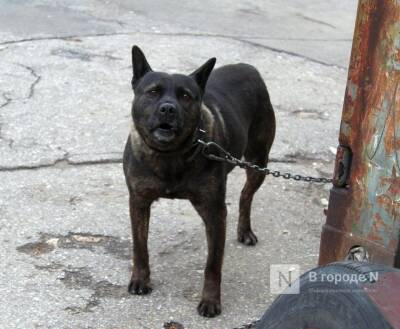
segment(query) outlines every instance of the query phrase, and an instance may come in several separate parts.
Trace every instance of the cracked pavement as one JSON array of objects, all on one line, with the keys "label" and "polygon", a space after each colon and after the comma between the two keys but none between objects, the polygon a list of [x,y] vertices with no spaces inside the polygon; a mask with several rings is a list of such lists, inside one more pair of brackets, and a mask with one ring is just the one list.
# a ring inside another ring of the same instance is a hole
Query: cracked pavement
[{"label": "cracked pavement", "polygon": [[131,242],[127,195],[121,166],[122,151],[130,126],[131,80],[130,48],[135,43],[144,50],[153,69],[189,73],[211,57],[217,57],[217,66],[237,62],[247,62],[257,67],[266,81],[277,116],[277,135],[271,154],[270,169],[327,177],[332,173],[357,1],[252,0],[244,2],[223,1],[157,2],[118,0],[59,1],[37,0],[27,2],[0,0],[0,236],[2,268],[0,275],[0,328],[162,328],[164,322],[177,321],[187,329],[231,329],[259,318],[275,297],[269,291],[269,264],[299,263],[303,272],[317,264],[320,234],[330,186],[294,182],[268,177],[256,196],[253,205],[252,222],[259,241],[256,247],[245,247],[235,241],[239,194],[246,175],[239,169],[234,170],[228,181],[228,228],[222,290],[223,314],[215,319],[201,319],[196,312],[203,275],[206,251],[204,226],[187,201],[161,200],[153,206],[149,243],[154,292],[147,297],[130,296],[127,292],[131,263]]}]

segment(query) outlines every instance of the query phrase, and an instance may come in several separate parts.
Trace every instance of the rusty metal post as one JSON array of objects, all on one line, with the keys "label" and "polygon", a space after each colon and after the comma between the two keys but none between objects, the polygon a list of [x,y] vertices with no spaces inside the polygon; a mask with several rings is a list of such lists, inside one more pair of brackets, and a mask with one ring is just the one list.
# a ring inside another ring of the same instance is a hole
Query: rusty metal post
[{"label": "rusty metal post", "polygon": [[400,37],[400,0],[360,0],[358,10],[343,110],[334,180],[334,186],[331,191],[326,223],[323,228],[321,239],[319,264],[323,264],[344,259],[353,246],[363,246],[367,251],[371,261],[399,267],[400,201]]}]

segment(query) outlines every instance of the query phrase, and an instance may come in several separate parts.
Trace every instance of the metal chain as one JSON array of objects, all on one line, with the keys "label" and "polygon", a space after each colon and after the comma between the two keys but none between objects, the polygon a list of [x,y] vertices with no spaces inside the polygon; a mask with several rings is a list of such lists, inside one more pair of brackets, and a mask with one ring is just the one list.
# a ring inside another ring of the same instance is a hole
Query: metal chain
[{"label": "metal chain", "polygon": [[[271,170],[266,167],[261,167],[255,164],[237,159],[237,158],[232,155],[215,142],[206,142],[199,139],[198,142],[202,147],[202,152],[203,156],[209,159],[216,161],[227,163],[232,165],[237,166],[243,169],[250,169],[265,173],[267,175],[271,175],[274,177],[281,177],[285,179],[292,179],[296,181],[301,181],[319,183],[327,184],[328,183],[332,183],[332,179],[321,177],[303,176],[298,174],[294,175],[286,172],[282,173],[277,170]],[[216,153],[212,152],[212,148],[216,149]]]}]

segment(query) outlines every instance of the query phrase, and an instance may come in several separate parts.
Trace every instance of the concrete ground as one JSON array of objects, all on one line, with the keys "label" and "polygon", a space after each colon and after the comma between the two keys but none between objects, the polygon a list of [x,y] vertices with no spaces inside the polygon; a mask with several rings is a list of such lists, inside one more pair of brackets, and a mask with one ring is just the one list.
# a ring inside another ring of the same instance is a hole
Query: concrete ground
[{"label": "concrete ground", "polygon": [[259,69],[268,86],[277,117],[277,136],[272,150],[270,168],[297,173],[329,177],[332,173],[356,9],[356,0],[301,1],[297,0],[200,1],[90,0],[85,1],[47,0],[17,1],[0,0],[0,234],[1,256],[0,287],[0,328],[116,328],[121,329],[162,328],[165,321],[176,321],[191,329],[231,329],[259,318],[275,297],[269,290],[269,264],[298,263],[304,271],[316,265],[321,227],[325,219],[323,210],[326,205],[330,186],[302,183],[268,177],[254,200],[253,223],[259,242],[256,247],[245,247],[235,241],[239,194],[244,181],[244,173],[239,168],[231,174],[228,186],[228,234],[222,286],[223,313],[215,319],[202,319],[196,312],[206,254],[205,234],[201,220],[187,202],[160,200],[152,210],[150,246],[153,294],[142,297],[128,295],[127,286],[130,273],[131,241],[126,189],[122,172],[121,155],[130,125],[131,79],[130,48],[135,43],[143,49],[154,69],[189,73],[211,57],[217,56],[217,65],[247,61]]}]

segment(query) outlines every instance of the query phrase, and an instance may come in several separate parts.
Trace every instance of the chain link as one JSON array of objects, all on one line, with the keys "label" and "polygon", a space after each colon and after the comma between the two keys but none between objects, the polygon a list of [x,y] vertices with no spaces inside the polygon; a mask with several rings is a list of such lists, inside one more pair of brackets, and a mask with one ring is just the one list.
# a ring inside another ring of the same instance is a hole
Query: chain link
[{"label": "chain link", "polygon": [[[237,166],[243,169],[250,169],[265,173],[267,175],[271,175],[276,178],[281,177],[285,179],[292,179],[296,181],[301,181],[317,183],[324,183],[322,184],[332,183],[332,179],[321,177],[304,176],[297,174],[295,175],[287,172],[283,173],[277,170],[271,170],[266,167],[261,167],[255,164],[248,162],[240,160],[235,157],[221,147],[221,146],[214,142],[206,142],[199,139],[198,142],[202,147],[202,152],[203,156],[209,159],[230,164],[234,166]],[[212,152],[213,147],[217,153]]]}]

